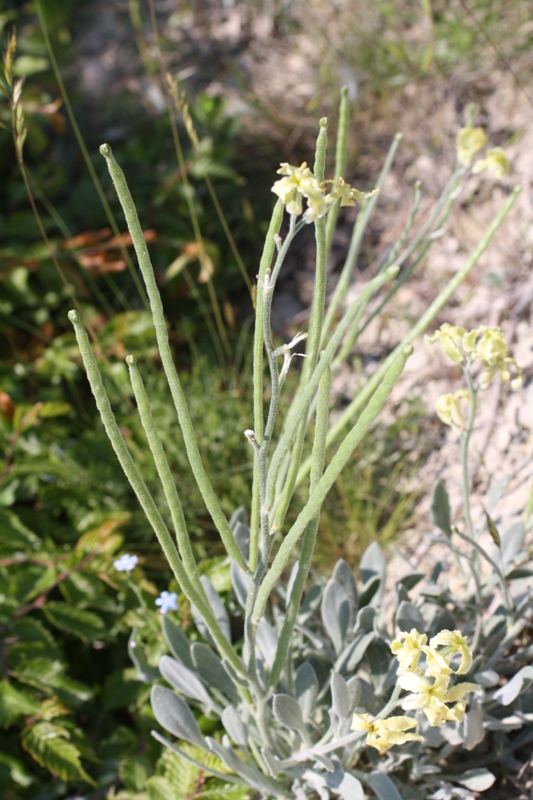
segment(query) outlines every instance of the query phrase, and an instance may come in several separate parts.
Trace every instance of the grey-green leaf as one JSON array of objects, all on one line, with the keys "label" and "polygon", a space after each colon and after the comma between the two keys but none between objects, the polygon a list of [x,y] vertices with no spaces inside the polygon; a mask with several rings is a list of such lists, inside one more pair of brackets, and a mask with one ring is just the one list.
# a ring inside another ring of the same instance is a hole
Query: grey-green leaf
[{"label": "grey-green leaf", "polygon": [[413,627],[420,633],[426,633],[426,625],[423,617],[420,611],[413,603],[406,601],[402,601],[399,606],[396,613],[396,623],[399,630],[410,632]]},{"label": "grey-green leaf", "polygon": [[232,561],[230,568],[232,586],[238,601],[242,608],[245,608],[249,589],[249,580],[246,574]]},{"label": "grey-green leaf", "polygon": [[[225,637],[231,642],[231,634],[229,617],[222,601],[207,576],[202,575],[200,579],[206,593],[209,603],[214,614]],[[197,627],[207,640],[214,644],[212,638],[202,617],[194,605],[191,605],[194,619]]]},{"label": "grey-green leaf", "polygon": [[483,710],[480,704],[474,701],[470,709],[464,718],[465,741],[463,746],[468,750],[472,750],[483,741],[485,734],[485,730],[483,724]]},{"label": "grey-green leaf", "polygon": [[350,608],[347,594],[343,586],[334,579],[330,579],[325,587],[321,608],[321,614],[323,623],[326,630],[332,641],[337,656],[341,651],[345,640],[350,618]]},{"label": "grey-green leaf", "polygon": [[381,582],[384,580],[386,571],[386,564],[384,555],[382,550],[378,543],[374,540],[365,551],[360,562],[360,574],[363,584],[366,584],[369,580],[375,576],[379,577]]},{"label": "grey-green leaf", "polygon": [[343,770],[339,762],[335,760],[334,764],[335,770],[332,774],[325,775],[325,781],[327,786],[344,800],[363,800],[364,796],[363,788],[359,780],[354,776]]},{"label": "grey-green leaf", "polygon": [[301,708],[298,702],[288,694],[278,694],[273,696],[273,714],[280,724],[287,728],[301,732],[305,730],[305,726]]},{"label": "grey-green leaf", "polygon": [[211,737],[206,738],[210,750],[218,756],[228,768],[232,770],[245,779],[248,785],[264,793],[270,797],[273,793],[273,788],[275,789],[259,771],[252,766],[247,764],[232,751],[231,748],[225,747]]},{"label": "grey-green leaf", "polygon": [[376,597],[376,601],[380,598],[382,591],[382,580],[379,576],[375,575],[368,580],[364,585],[359,597],[359,605],[361,611]]},{"label": "grey-green leaf", "polygon": [[160,686],[156,685],[152,687],[151,698],[152,709],[157,720],[162,727],[177,737],[185,740],[206,750],[206,742],[201,734],[195,719],[187,704],[171,690]]},{"label": "grey-green leaf", "polygon": [[247,563],[249,559],[250,541],[250,531],[248,527],[240,521],[237,521],[233,529],[232,530],[235,541]]},{"label": "grey-green leaf", "polygon": [[233,533],[236,526],[239,522],[246,526],[248,521],[247,512],[245,506],[239,506],[232,515],[229,521],[229,526]]},{"label": "grey-green leaf", "polygon": [[168,656],[162,656],[159,662],[159,670],[161,674],[170,684],[184,695],[209,707],[213,706],[213,702],[202,683],[193,671]]},{"label": "grey-green leaf", "polygon": [[196,642],[191,647],[192,661],[197,672],[207,685],[215,688],[219,690],[224,694],[233,702],[238,702],[239,696],[231,679],[218,657],[208,645]]},{"label": "grey-green leaf", "polygon": [[340,584],[344,589],[348,598],[350,615],[348,624],[350,628],[354,625],[357,608],[358,598],[357,588],[352,569],[344,559],[339,559],[334,569],[332,578]]},{"label": "grey-green leaf", "polygon": [[506,567],[511,564],[519,553],[523,550],[525,538],[525,527],[523,522],[519,521],[511,526],[502,536],[501,547],[501,555],[503,563]]},{"label": "grey-green leaf", "polygon": [[494,775],[489,770],[482,768],[468,770],[463,773],[461,777],[457,779],[460,784],[473,791],[480,792],[485,791],[493,785],[496,779]]},{"label": "grey-green leaf", "polygon": [[530,686],[533,681],[533,666],[525,666],[506,684],[494,693],[493,698],[501,704],[505,706],[510,705],[520,693]]},{"label": "grey-green leaf", "polygon": [[170,649],[176,660],[182,663],[190,669],[194,668],[190,653],[190,646],[188,638],[174,622],[167,615],[162,615],[162,628],[164,636]]},{"label": "grey-green leaf", "polygon": [[372,630],[366,633],[362,633],[349,645],[345,649],[339,656],[335,664],[334,669],[339,672],[347,673],[352,672],[362,659],[369,645],[375,639],[375,632]]},{"label": "grey-green leaf", "polygon": [[341,724],[352,712],[350,694],[347,683],[343,677],[336,672],[332,672],[330,685],[332,697],[332,709]]},{"label": "grey-green leaf", "polygon": [[402,800],[402,799],[392,780],[384,773],[376,770],[366,776],[365,780],[380,800]]},{"label": "grey-green leaf", "polygon": [[245,746],[248,741],[248,728],[244,721],[241,718],[237,710],[233,706],[229,706],[223,710],[221,718],[224,726],[228,734],[238,746]]},{"label": "grey-green leaf", "polygon": [[143,651],[139,646],[136,640],[136,638],[138,631],[133,629],[128,642],[128,653],[136,668],[139,678],[146,683],[152,683],[160,677],[159,671],[156,667],[152,667],[149,663]]},{"label": "grey-green leaf", "polygon": [[271,626],[267,623],[265,619],[261,618],[258,625],[256,634],[257,642],[265,661],[270,668],[273,665],[278,645],[278,636]]},{"label": "grey-green leaf", "polygon": [[505,475],[499,479],[490,490],[487,506],[487,510],[488,514],[492,514],[492,512],[496,506],[501,496],[502,491],[509,479],[509,475]]},{"label": "grey-green leaf", "polygon": [[296,698],[302,710],[303,719],[307,721],[312,713],[318,692],[319,688],[317,677],[314,668],[307,662],[303,662],[296,671],[294,683]]},{"label": "grey-green leaf", "polygon": [[452,534],[450,503],[448,494],[444,484],[440,479],[435,484],[433,488],[431,503],[431,513],[433,523],[450,539]]}]

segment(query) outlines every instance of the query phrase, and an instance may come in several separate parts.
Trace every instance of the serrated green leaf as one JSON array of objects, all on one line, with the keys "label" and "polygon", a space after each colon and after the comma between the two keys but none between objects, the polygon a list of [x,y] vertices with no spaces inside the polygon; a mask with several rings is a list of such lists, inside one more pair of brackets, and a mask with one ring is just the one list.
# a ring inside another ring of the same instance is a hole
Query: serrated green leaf
[{"label": "serrated green leaf", "polygon": [[184,797],[179,787],[173,786],[168,779],[162,776],[152,776],[146,783],[146,789],[148,794],[149,800],[169,800],[170,797],[173,800],[180,800]]},{"label": "serrated green leaf", "polygon": [[46,768],[56,776],[64,780],[82,780],[94,786],[96,785],[92,778],[86,773],[81,764],[79,751],[67,738],[69,733],[64,727],[48,722],[40,722],[29,728],[24,729],[21,736],[22,747],[42,766]]},{"label": "serrated green leaf", "polygon": [[42,658],[34,658],[19,662],[13,671],[16,678],[21,682],[36,687],[49,696],[55,693],[63,703],[74,707],[86,701],[92,697],[93,693],[86,685],[63,674],[65,667],[60,661]]},{"label": "serrated green leaf", "polygon": [[222,784],[219,786],[213,786],[211,789],[211,785],[198,795],[197,794],[198,800],[248,800],[251,796],[250,790],[244,787],[233,784],[227,785]]},{"label": "serrated green leaf", "polygon": [[0,727],[7,728],[20,716],[36,714],[39,710],[39,703],[30,695],[25,692],[18,690],[11,681],[4,680],[0,682]]},{"label": "serrated green leaf", "polygon": [[42,404],[39,410],[39,416],[42,418],[50,418],[69,414],[72,409],[71,404],[59,401],[50,401]]},{"label": "serrated green leaf", "polygon": [[104,585],[96,576],[82,572],[75,572],[60,583],[60,589],[65,599],[70,605],[80,609],[84,609],[90,607],[113,613],[117,613],[117,605],[114,599],[105,592]]},{"label": "serrated green leaf", "polygon": [[102,618],[92,612],[75,608],[66,603],[57,601],[50,601],[43,606],[43,611],[50,622],[58,628],[63,631],[77,636],[85,642],[92,641],[104,635],[106,631],[106,626]]},{"label": "serrated green leaf", "polygon": [[[22,761],[12,755],[7,753],[4,746],[4,742],[0,742],[0,788],[13,789],[13,783],[24,788],[26,788],[35,782],[36,778],[31,773]],[[5,775],[6,780],[3,779]]]},{"label": "serrated green leaf", "polygon": [[15,513],[4,509],[0,509],[0,544],[10,550],[24,550],[32,553],[41,547],[41,540],[26,527],[21,521]]},{"label": "serrated green leaf", "polygon": [[165,753],[165,778],[170,784],[173,790],[181,793],[181,796],[187,796],[193,794],[200,778],[205,773],[198,767],[175,753],[168,752],[171,757],[170,759]]},{"label": "serrated green leaf", "polygon": [[150,775],[153,770],[151,762],[145,757],[135,754],[123,758],[120,763],[118,773],[120,778],[127,789],[138,791],[142,791]]}]

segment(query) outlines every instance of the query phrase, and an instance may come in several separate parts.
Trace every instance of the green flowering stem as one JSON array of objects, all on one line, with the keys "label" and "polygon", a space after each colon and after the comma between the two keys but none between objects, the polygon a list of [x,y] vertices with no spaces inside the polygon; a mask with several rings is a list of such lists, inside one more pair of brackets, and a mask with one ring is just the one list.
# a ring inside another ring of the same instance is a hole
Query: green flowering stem
[{"label": "green flowering stem", "polygon": [[160,294],[157,285],[147,247],[134,203],[123,172],[117,163],[108,144],[103,144],[99,149],[105,159],[124,213],[148,294],[160,354],[164,370],[167,378],[182,431],[188,458],[195,478],[207,508],[219,533],[228,554],[243,571],[247,571],[247,565],[234,539],[227,520],[221,508],[202,461],[186,401],[172,357]]},{"label": "green flowering stem", "polygon": [[[432,320],[447,302],[474,267],[513,206],[521,190],[521,186],[517,186],[497,214],[483,237],[471,254],[462,269],[451,279],[447,285],[432,303],[404,339],[385,360],[381,366],[365,384],[364,388],[360,391],[330,429],[327,441],[328,445],[332,443],[364,405],[380,383],[393,361],[397,358],[398,354],[405,345],[413,343],[417,337],[425,331]],[[307,459],[302,465],[298,477],[298,484],[308,474],[311,460]]]},{"label": "green flowering stem", "polygon": [[136,582],[132,578],[129,570],[126,574],[126,578],[128,586],[136,596],[141,608],[146,611],[147,607],[145,600]]},{"label": "green flowering stem", "polygon": [[[348,88],[344,85],[341,90],[338,127],[336,145],[335,160],[334,181],[336,182],[339,177],[344,177],[347,159],[347,147],[350,118],[349,110]],[[338,217],[340,204],[337,201],[327,214],[326,229],[326,259],[331,251],[334,232]]]},{"label": "green flowering stem", "polygon": [[490,669],[500,661],[500,658],[508,653],[509,647],[516,642],[524,630],[530,626],[533,615],[530,597],[527,597],[523,608],[516,609],[518,618],[516,622],[507,628],[507,633],[500,643],[498,647],[487,661],[484,667],[486,669]]},{"label": "green flowering stem", "polygon": [[309,522],[319,513],[324,500],[341,471],[352,456],[353,452],[367,432],[384,405],[413,350],[412,346],[405,346],[389,369],[354,426],[344,439],[324,473],[316,485],[314,491],[282,543],[266,576],[259,590],[252,619],[257,623],[264,614],[270,593],[290,559],[294,548]]},{"label": "green flowering stem", "polygon": [[[318,513],[307,525],[304,532],[296,577],[292,587],[284,621],[280,635],[274,662],[269,677],[269,686],[273,688],[277,685],[290,648],[290,643],[306,580],[308,576],[317,535],[319,520]],[[319,386],[312,460],[309,495],[312,496],[322,475],[325,458],[325,446],[329,416],[329,407],[331,383],[331,371],[328,367],[320,381]]]},{"label": "green flowering stem", "polygon": [[[513,614],[515,609],[513,601],[509,593],[506,581],[505,576],[496,561],[492,559],[481,545],[474,539],[470,536],[462,533],[454,526],[453,530],[454,534],[469,544],[493,569],[498,578],[502,591],[505,606],[509,613]],[[471,558],[475,569],[476,566],[475,559]]]},{"label": "green flowering stem", "polygon": [[306,419],[308,409],[322,376],[330,364],[344,336],[349,329],[357,314],[360,306],[365,304],[385,283],[397,276],[398,268],[391,267],[383,275],[379,275],[369,282],[350,306],[341,320],[323,352],[299,399],[294,401],[293,407],[284,431],[273,454],[268,471],[266,491],[266,506],[269,510],[273,503],[277,476],[285,456],[292,444],[302,418]]},{"label": "green flowering stem", "polygon": [[381,711],[376,715],[376,719],[385,719],[394,709],[398,703],[399,698],[402,690],[401,686],[397,683],[388,702]]},{"label": "green flowering stem", "polygon": [[290,245],[297,231],[296,215],[291,213],[289,231],[281,247],[271,276],[266,271],[263,288],[264,305],[263,324],[263,337],[269,363],[271,383],[271,395],[268,416],[263,439],[259,448],[258,457],[259,493],[260,503],[260,527],[262,535],[262,552],[260,569],[264,572],[269,556],[271,545],[269,529],[269,514],[265,504],[267,477],[267,454],[273,432],[278,409],[279,397],[278,357],[273,343],[270,320],[275,281]]},{"label": "green flowering stem", "polygon": [[345,300],[361,245],[366,227],[373,213],[379,198],[379,192],[383,186],[386,177],[392,165],[397,149],[402,138],[402,134],[396,134],[388,153],[376,185],[378,193],[363,202],[353,232],[346,260],[328,308],[323,327],[322,347],[324,345],[338,308],[339,304]]},{"label": "green flowering stem", "polygon": [[128,355],[125,359],[129,369],[130,378],[139,414],[162,486],[165,494],[177,540],[179,552],[186,570],[197,589],[201,594],[205,595],[199,576],[181,503],[171,471],[154,421],[150,404],[138,366],[136,356]]},{"label": "green flowering stem", "polygon": [[[306,355],[301,373],[297,394],[294,402],[307,384],[317,364],[322,333],[326,292],[327,269],[326,221],[323,217],[315,220],[316,262],[315,282],[312,305],[309,322]],[[301,458],[307,427],[307,412],[302,417],[296,436],[283,491],[277,509],[273,525],[275,530],[281,530],[293,494]],[[326,157],[328,120],[324,117],[320,122],[320,130],[317,138],[314,168],[315,177],[322,183],[325,177],[325,161]]]},{"label": "green flowering stem", "polygon": [[[275,249],[275,243],[274,236],[278,234],[283,217],[283,202],[278,199],[273,211],[260,262],[259,271],[257,280],[255,325],[253,351],[253,393],[254,415],[254,431],[256,440],[260,446],[263,439],[264,418],[263,413],[263,330],[264,302],[263,289],[265,277],[272,263]],[[250,555],[249,564],[251,573],[256,571],[258,559],[259,523],[259,483],[257,457],[257,453],[254,458],[254,473],[250,535]]]},{"label": "green flowering stem", "polygon": [[[468,464],[470,437],[473,431],[477,409],[477,392],[474,386],[468,364],[463,369],[470,397],[470,407],[468,421],[465,428],[461,433],[461,455],[464,513],[467,530],[472,543],[477,539],[471,516],[470,491],[470,482]],[[474,562],[478,560],[476,555]]]},{"label": "green flowering stem", "polygon": [[422,197],[422,185],[419,179],[415,184],[413,205],[406,223],[398,239],[394,244],[384,262],[380,267],[382,271],[388,267],[391,263],[397,263],[402,264],[407,256],[404,255],[396,262],[397,257],[411,231],[413,225],[419,211]]},{"label": "green flowering stem", "polygon": [[74,327],[76,337],[86,372],[104,427],[121,466],[140,503],[143,510],[156,535],[169,564],[179,585],[191,603],[195,605],[202,615],[220,651],[239,674],[243,674],[243,664],[231,645],[222,633],[215,616],[209,605],[197,591],[190,579],[166,525],[147,487],[137,469],[116,421],[86,332],[81,322],[77,311],[70,310],[68,316]]},{"label": "green flowering stem", "polygon": [[[369,317],[361,328],[359,327],[360,321],[366,309],[362,308],[344,343],[342,348],[335,360],[333,367],[337,370],[343,364],[353,348],[356,341],[372,321],[394,295],[405,281],[405,275],[402,275],[392,288],[388,291],[384,300],[380,303],[378,307]],[[421,185],[419,180],[415,186],[415,196],[412,209],[407,222],[398,240],[381,266],[379,271],[383,272],[393,263],[397,266],[401,265],[402,261],[395,261],[397,255],[402,245],[405,241],[410,231],[418,212],[421,200]],[[416,266],[417,261],[412,267]]]}]

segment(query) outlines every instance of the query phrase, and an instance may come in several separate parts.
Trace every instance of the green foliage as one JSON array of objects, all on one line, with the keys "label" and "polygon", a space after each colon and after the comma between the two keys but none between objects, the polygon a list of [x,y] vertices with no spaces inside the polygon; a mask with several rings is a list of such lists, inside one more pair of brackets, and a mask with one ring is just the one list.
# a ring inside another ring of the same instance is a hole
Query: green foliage
[{"label": "green foliage", "polygon": [[91,784],[96,785],[92,779],[81,766],[79,749],[69,741],[70,733],[68,729],[59,724],[48,722],[39,722],[23,730],[21,738],[22,745],[38,763],[60,778],[67,781],[85,781]]}]

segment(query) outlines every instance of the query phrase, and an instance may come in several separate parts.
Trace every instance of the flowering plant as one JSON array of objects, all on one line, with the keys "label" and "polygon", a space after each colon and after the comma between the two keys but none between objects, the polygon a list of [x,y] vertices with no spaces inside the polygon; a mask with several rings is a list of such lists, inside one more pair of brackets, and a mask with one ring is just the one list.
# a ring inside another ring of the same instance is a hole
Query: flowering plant
[{"label": "flowering plant", "polygon": [[[169,467],[135,357],[126,357],[138,410],[170,511],[172,535],[141,476],[114,417],[89,341],[77,312],[69,313],[98,408],[112,445],[158,539],[192,613],[199,636],[190,641],[168,613],[177,606],[176,593],[161,593],[162,630],[169,649],[154,668],[136,640],[130,640],[130,651],[143,681],[152,682],[152,710],[161,728],[152,735],[166,747],[235,787],[245,787],[264,798],[340,797],[357,800],[370,791],[382,800],[397,800],[401,797],[452,796],[455,784],[477,789],[495,777],[485,769],[454,773],[449,754],[464,746],[469,751],[481,746],[488,729],[485,712],[501,702],[496,652],[504,653],[517,607],[507,588],[502,628],[485,630],[485,607],[494,584],[476,584],[475,604],[468,584],[463,595],[452,596],[442,570],[436,569],[428,581],[416,569],[399,579],[391,596],[385,582],[386,563],[377,541],[362,556],[357,583],[351,566],[339,560],[331,577],[308,584],[321,507],[335,480],[378,415],[400,375],[414,343],[470,271],[515,200],[516,192],[510,197],[474,252],[332,426],[329,422],[331,377],[375,312],[379,312],[422,259],[446,219],[471,160],[459,154],[458,165],[436,209],[404,247],[420,204],[420,186],[416,188],[413,209],[397,247],[350,305],[345,300],[363,234],[379,196],[375,191],[365,194],[352,189],[343,179],[348,125],[347,92],[343,92],[334,178],[324,178],[328,121],[321,119],[313,169],[282,164],[273,191],[277,197],[258,272],[253,360],[253,427],[244,432],[254,458],[251,513],[240,507],[228,521],[209,480],[199,449],[171,352],[159,293],[135,207],[123,174],[107,144],[101,147],[126,217],[150,301],[159,349],[194,476],[225,548],[231,571],[233,616],[241,616],[242,638],[234,635],[227,604],[196,564],[177,488]],[[270,323],[273,293],[291,243],[304,226],[313,223],[316,241],[315,289],[308,330],[285,345],[275,346]],[[326,313],[326,268],[338,207],[362,201],[348,256]],[[483,331],[467,339],[455,332],[442,336],[456,360],[480,358],[488,374],[511,364],[496,335]],[[306,350],[299,385],[281,430],[276,427],[281,393],[296,345],[306,339]],[[436,518],[447,534],[451,551],[458,557],[442,485],[434,496]],[[306,480],[310,494],[290,526],[285,524],[296,486]],[[381,189],[400,140],[396,136],[376,186]],[[198,724],[197,710],[219,725],[207,733]],[[305,437],[312,426],[311,458],[302,460]],[[264,365],[270,380],[269,407],[264,411]],[[342,434],[342,439],[329,461],[325,451]],[[399,279],[400,266],[409,259],[410,266]],[[390,288],[384,300],[376,299],[386,286]],[[503,718],[491,716],[490,730]],[[279,580],[290,569],[287,585]],[[196,748],[194,757],[183,741]],[[407,714],[393,713],[399,705]]]}]

